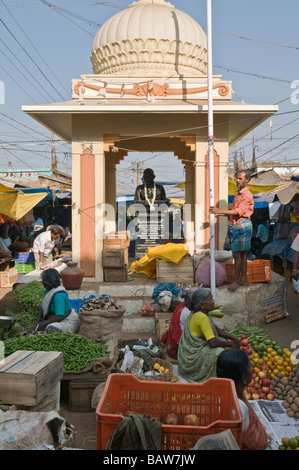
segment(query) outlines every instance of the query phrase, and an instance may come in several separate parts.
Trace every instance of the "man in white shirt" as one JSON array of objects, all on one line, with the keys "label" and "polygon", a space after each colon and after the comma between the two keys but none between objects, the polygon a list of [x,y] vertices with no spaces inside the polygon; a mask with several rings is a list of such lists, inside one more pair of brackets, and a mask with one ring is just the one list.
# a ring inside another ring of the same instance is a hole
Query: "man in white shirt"
[{"label": "man in white shirt", "polygon": [[292,233],[292,237],[293,241],[291,247],[294,250],[293,263],[292,278],[296,281],[298,281],[299,258],[299,233],[297,234],[296,235],[293,231]]},{"label": "man in white shirt", "polygon": [[36,269],[40,269],[42,265],[48,264],[53,261],[52,254],[52,250],[54,249],[56,241],[58,241],[61,235],[61,230],[59,226],[54,226],[49,230],[43,232],[35,238],[33,246],[33,250],[35,258],[35,265]]}]

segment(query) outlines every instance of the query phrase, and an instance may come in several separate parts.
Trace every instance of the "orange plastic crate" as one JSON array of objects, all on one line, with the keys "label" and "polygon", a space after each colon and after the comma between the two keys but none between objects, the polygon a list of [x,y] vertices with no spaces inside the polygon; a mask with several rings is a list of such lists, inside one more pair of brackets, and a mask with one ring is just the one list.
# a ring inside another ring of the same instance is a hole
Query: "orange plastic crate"
[{"label": "orange plastic crate", "polygon": [[[162,423],[162,429],[161,450],[187,450],[193,447],[201,436],[219,433],[230,428],[240,448],[242,443],[242,418],[239,404],[233,381],[229,379],[211,378],[201,384],[187,383],[167,383],[152,381],[153,382],[139,380],[131,374],[116,374],[109,375],[105,388],[96,410],[97,422],[97,450],[105,450],[107,442],[123,418],[127,410],[140,414],[150,415]],[[186,426],[182,424],[183,417],[189,414],[196,414],[200,421],[200,426]],[[165,418],[168,413],[175,413],[179,419],[179,425],[165,425]]]},{"label": "orange plastic crate", "polygon": [[[271,281],[272,278],[271,271],[270,261],[266,260],[255,260],[247,263],[247,273],[248,283],[258,283]],[[234,263],[226,263],[226,267],[228,282],[231,283],[234,281]]]}]

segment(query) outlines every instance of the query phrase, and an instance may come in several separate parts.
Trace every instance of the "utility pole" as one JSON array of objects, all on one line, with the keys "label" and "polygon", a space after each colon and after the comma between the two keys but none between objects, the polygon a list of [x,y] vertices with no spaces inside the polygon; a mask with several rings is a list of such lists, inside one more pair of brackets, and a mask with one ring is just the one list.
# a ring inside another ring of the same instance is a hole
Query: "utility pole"
[{"label": "utility pole", "polygon": [[52,132],[51,147],[51,169],[52,173],[56,171],[57,169],[57,164],[58,162],[55,147],[55,143],[54,139],[55,139],[54,135]]},{"label": "utility pole", "polygon": [[255,144],[255,139],[254,130],[253,132],[253,142],[252,146],[253,144],[252,153],[252,159],[251,170],[252,172],[256,170],[257,168],[256,155],[255,151],[257,147]]},{"label": "utility pole", "polygon": [[234,174],[236,174],[238,169],[238,161],[237,154],[237,150],[235,150],[234,155]]},{"label": "utility pole", "polygon": [[136,172],[136,185],[139,186],[137,185],[141,184],[141,180],[142,166],[142,162],[138,161],[132,163],[135,165],[136,163],[136,168],[133,168],[132,171],[135,172]]}]

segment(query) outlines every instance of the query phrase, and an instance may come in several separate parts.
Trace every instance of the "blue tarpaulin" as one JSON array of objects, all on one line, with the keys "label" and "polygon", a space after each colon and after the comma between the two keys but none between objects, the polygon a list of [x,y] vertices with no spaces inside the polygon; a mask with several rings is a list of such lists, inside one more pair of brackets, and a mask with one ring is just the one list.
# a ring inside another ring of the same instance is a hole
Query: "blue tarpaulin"
[{"label": "blue tarpaulin", "polygon": [[43,205],[49,201],[51,201],[57,198],[58,199],[71,199],[73,193],[69,190],[58,190],[47,188],[18,188],[25,194],[46,193],[47,193],[47,195],[38,205],[38,206]]}]

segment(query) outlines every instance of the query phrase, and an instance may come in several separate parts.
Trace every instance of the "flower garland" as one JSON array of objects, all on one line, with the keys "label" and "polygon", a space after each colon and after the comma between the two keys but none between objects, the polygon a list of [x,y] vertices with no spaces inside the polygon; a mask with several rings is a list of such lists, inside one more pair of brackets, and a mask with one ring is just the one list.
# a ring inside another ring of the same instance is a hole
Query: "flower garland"
[{"label": "flower garland", "polygon": [[154,181],[154,188],[153,197],[150,201],[147,194],[147,186],[148,185],[144,184],[145,192],[145,198],[146,202],[150,205],[148,206],[153,206],[154,203],[156,198],[156,184]]}]

